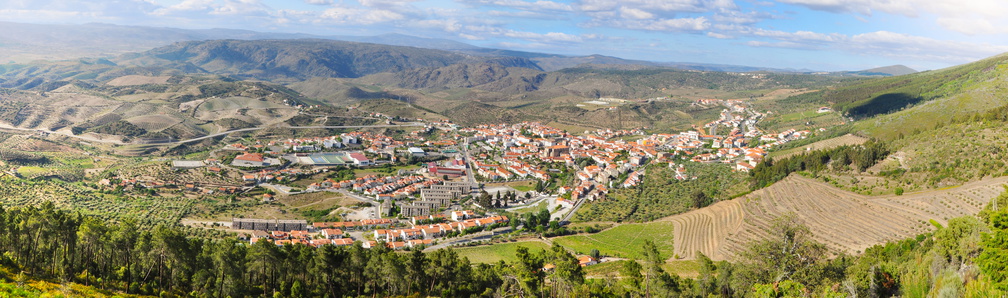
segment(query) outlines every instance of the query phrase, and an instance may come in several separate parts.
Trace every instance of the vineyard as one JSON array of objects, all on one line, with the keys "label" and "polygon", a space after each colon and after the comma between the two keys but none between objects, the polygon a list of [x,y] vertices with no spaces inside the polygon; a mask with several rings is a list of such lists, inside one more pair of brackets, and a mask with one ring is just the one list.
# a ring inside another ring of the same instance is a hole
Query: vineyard
[{"label": "vineyard", "polygon": [[819,181],[797,175],[793,175],[770,186],[743,197],[713,205],[707,208],[661,219],[674,225],[674,253],[685,258],[695,258],[698,251],[716,260],[729,259],[742,250],[746,243],[766,236],[772,220],[784,214],[793,213],[809,226],[817,241],[824,243],[835,252],[859,253],[874,245],[901,239],[933,230],[930,220],[945,225],[949,219],[960,216],[975,214],[991,199],[1003,191],[1002,185],[1008,182],[1008,177],[984,180],[949,189],[911,193],[900,196],[888,196],[872,197],[841,190]]}]

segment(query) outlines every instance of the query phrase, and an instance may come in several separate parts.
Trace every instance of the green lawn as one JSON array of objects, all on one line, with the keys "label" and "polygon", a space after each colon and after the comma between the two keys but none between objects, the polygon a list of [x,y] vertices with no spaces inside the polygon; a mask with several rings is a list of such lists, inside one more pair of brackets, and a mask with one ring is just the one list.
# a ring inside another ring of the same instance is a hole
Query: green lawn
[{"label": "green lawn", "polygon": [[664,258],[672,258],[673,244],[673,224],[669,222],[651,222],[638,224],[623,224],[596,234],[567,236],[553,239],[553,241],[579,253],[588,254],[593,249],[598,249],[604,255],[636,259],[644,259],[644,253],[642,247],[644,241],[649,240],[655,243]]},{"label": "green lawn", "polygon": [[519,241],[521,242],[502,243],[486,246],[468,247],[456,249],[459,255],[469,258],[470,262],[475,263],[495,263],[501,260],[508,262],[516,261],[516,251],[518,247],[527,247],[531,253],[537,253],[540,251],[549,249],[548,245],[539,241]]}]

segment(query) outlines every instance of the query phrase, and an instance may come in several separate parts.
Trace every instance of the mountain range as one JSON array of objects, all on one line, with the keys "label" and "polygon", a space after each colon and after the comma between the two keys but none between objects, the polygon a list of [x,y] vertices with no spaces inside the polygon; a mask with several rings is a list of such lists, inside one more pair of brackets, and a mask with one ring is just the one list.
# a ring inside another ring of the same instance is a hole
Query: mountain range
[{"label": "mountain range", "polygon": [[[807,69],[802,70],[683,62],[663,62],[632,60],[599,55],[575,56],[484,48],[452,40],[426,38],[397,34],[386,34],[374,36],[324,36],[295,33],[273,33],[234,29],[188,29],[136,26],[127,26],[97,23],[76,25],[32,24],[7,22],[0,22],[0,54],[8,58],[10,62],[22,63],[37,60],[60,60],[84,58],[108,58],[131,52],[141,52],[179,42],[217,40],[314,39],[346,41],[450,51],[466,55],[479,56],[501,56],[525,58],[535,61],[542,70],[551,71],[587,64],[645,67],[667,67],[690,70],[742,72],[769,71],[780,72],[815,72]],[[869,70],[845,72],[850,75],[890,75],[905,74],[907,69],[901,69],[900,72],[874,71]]]}]

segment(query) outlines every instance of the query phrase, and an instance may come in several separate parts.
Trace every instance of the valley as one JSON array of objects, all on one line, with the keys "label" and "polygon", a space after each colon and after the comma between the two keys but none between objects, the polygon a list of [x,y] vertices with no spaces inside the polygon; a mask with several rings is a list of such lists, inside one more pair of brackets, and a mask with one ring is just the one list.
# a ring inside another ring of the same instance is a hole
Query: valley
[{"label": "valley", "polygon": [[[1008,56],[997,56],[961,66],[918,73],[903,67],[828,73],[759,70],[717,71],[595,56],[579,57],[473,49],[437,49],[318,39],[227,40],[182,41],[104,58],[13,63],[0,66],[0,207],[1,234],[0,288],[18,271],[53,280],[59,278],[129,293],[179,295],[202,291],[257,296],[294,291],[292,283],[316,285],[313,293],[353,294],[325,284],[338,279],[359,295],[477,296],[488,285],[560,290],[566,276],[579,276],[565,293],[600,291],[640,296],[642,282],[682,296],[701,296],[703,283],[721,282],[721,297],[744,296],[757,287],[778,287],[782,280],[799,284],[806,296],[857,295],[891,290],[912,297],[913,282],[942,287],[936,274],[947,274],[961,293],[1002,283],[984,258],[1001,216],[1007,176],[1004,86]],[[21,248],[48,241],[48,255],[67,254],[55,260]],[[303,272],[325,273],[326,282],[303,276]],[[429,285],[405,283],[407,273]],[[429,290],[406,290],[392,286],[400,283]],[[874,281],[900,278],[879,288]],[[337,273],[337,265],[357,270]]]}]

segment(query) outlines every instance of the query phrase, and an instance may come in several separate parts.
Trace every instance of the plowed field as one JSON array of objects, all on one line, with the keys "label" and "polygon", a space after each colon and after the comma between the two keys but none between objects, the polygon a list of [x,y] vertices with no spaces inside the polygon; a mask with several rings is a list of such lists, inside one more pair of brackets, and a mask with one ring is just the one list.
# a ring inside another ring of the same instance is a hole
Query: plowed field
[{"label": "plowed field", "polygon": [[771,186],[730,201],[723,201],[706,208],[660,219],[674,224],[674,254],[686,258],[695,258],[698,251],[716,260],[728,259],[740,251],[747,242],[764,236],[773,219],[787,213],[794,213],[807,224],[817,239],[836,251],[856,253],[876,244],[908,237],[933,229],[929,221],[934,220],[944,225],[951,218],[978,213],[985,204],[1004,190],[1002,186],[1008,181],[1008,177],[983,180],[950,189],[925,191],[905,194],[901,196],[866,196],[838,189],[819,181],[797,175],[793,175]]}]

